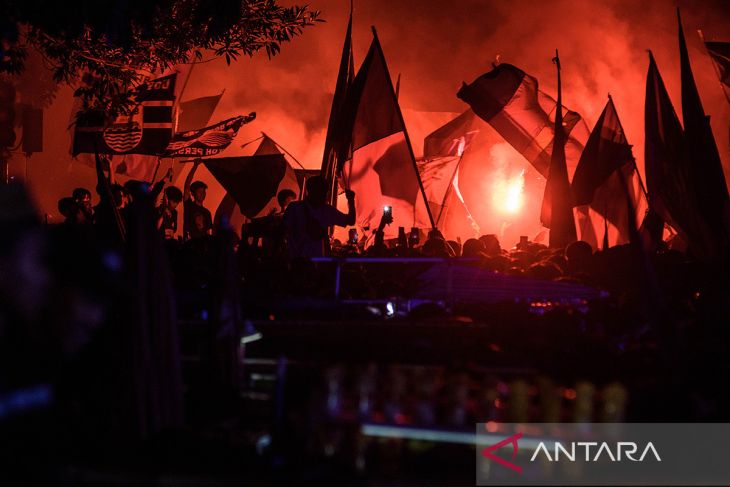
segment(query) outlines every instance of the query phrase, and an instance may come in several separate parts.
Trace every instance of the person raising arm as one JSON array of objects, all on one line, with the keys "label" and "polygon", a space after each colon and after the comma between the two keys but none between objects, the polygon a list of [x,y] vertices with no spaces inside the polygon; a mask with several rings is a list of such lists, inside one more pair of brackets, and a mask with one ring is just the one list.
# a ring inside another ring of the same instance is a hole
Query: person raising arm
[{"label": "person raising arm", "polygon": [[329,228],[335,225],[343,227],[356,224],[355,193],[347,189],[348,214],[343,213],[333,206],[327,203],[327,182],[320,176],[315,176],[308,179],[306,183],[306,194],[304,200],[292,202],[287,208],[284,215],[284,226],[289,254],[293,258],[303,258],[318,257],[329,255]]}]

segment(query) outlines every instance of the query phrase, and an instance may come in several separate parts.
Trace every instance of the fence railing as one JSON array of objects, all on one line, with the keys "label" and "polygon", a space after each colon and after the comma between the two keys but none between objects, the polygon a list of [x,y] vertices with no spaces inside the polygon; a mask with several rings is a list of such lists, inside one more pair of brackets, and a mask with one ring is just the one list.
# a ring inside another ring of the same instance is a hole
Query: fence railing
[{"label": "fence railing", "polygon": [[[434,264],[446,264],[450,269],[456,265],[461,265],[465,263],[475,263],[479,262],[479,258],[460,258],[418,257],[315,257],[310,260],[316,263],[332,263],[336,264],[334,293],[336,299],[340,299],[342,274],[342,266],[349,264],[425,264],[429,263]],[[450,291],[452,282],[451,277],[451,271],[448,278],[447,287]]]}]

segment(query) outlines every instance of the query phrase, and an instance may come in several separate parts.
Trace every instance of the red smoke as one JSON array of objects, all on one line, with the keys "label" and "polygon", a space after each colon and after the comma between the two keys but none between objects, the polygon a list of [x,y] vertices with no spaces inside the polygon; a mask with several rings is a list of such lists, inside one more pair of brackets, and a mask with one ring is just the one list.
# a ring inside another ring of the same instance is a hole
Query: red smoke
[{"label": "red smoke", "polygon": [[[495,55],[537,77],[543,90],[555,96],[555,70],[550,60],[558,47],[563,69],[563,97],[566,105],[582,114],[591,128],[611,92],[640,168],[643,172],[643,109],[647,58],[646,49],[652,49],[678,113],[681,109],[679,94],[679,64],[675,7],[681,7],[691,60],[706,112],[712,116],[712,124],[724,163],[726,175],[730,174],[730,147],[728,137],[730,111],[710,61],[695,31],[700,28],[709,40],[730,40],[730,15],[726,1],[703,2],[658,0],[653,2],[560,0],[539,3],[529,0],[463,0],[456,2],[413,0],[368,0],[355,3],[353,38],[356,68],[362,60],[371,40],[370,25],[376,25],[393,77],[401,73],[400,101],[404,109],[424,111],[461,112],[467,107],[454,96],[462,81],[468,82],[489,69]],[[258,121],[243,128],[236,142],[237,146],[266,132],[292,153],[307,167],[319,167],[328,115],[350,3],[343,0],[314,0],[309,4],[327,20],[282,47],[281,54],[269,61],[264,54],[241,59],[228,68],[222,60],[196,65],[183,100],[227,90],[213,117],[220,120],[242,113],[257,111]],[[62,89],[52,107],[45,112],[45,151],[29,159],[28,170],[31,187],[44,212],[56,214],[56,201],[78,185],[94,188],[93,170],[72,161],[68,153],[70,138],[66,130],[71,109],[70,89]],[[417,154],[429,126],[411,133]],[[20,178],[24,170],[24,157],[16,156],[11,169]]]}]

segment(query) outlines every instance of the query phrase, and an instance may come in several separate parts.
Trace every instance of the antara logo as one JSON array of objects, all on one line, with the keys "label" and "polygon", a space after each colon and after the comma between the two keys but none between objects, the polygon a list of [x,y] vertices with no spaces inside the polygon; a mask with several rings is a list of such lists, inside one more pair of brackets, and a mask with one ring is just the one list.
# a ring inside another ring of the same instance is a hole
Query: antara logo
[{"label": "antara logo", "polygon": [[[615,462],[621,461],[625,458],[631,461],[638,462],[644,461],[645,457],[649,454],[653,455],[656,461],[662,461],[652,442],[648,442],[644,448],[639,458],[634,458],[639,448],[635,442],[618,442],[614,448],[612,449],[607,442],[571,442],[569,449],[559,442],[554,442],[553,455],[551,456],[550,451],[544,442],[540,442],[530,460],[532,462],[542,454],[547,460],[552,462],[561,460],[561,455],[568,461],[575,462],[577,457],[587,462],[595,462],[602,458]],[[581,451],[582,448],[584,455],[578,456],[576,450]],[[591,454],[592,450],[595,454]]]},{"label": "antara logo", "polygon": [[[596,462],[602,459],[617,462],[627,460],[635,462],[642,462],[647,456],[652,457],[658,462],[662,461],[652,442],[648,442],[637,457],[640,446],[633,442],[617,442],[613,448],[606,442],[570,442],[568,447],[560,442],[547,442],[552,445],[552,449],[547,447],[546,442],[541,441],[538,445],[529,461],[533,462],[544,457],[551,462],[564,461],[577,461]],[[517,433],[480,451],[482,456],[506,468],[521,474],[523,470],[521,466],[494,454],[495,451],[508,445],[512,445],[512,460],[516,460],[519,447],[518,442],[522,437],[523,433]]]}]

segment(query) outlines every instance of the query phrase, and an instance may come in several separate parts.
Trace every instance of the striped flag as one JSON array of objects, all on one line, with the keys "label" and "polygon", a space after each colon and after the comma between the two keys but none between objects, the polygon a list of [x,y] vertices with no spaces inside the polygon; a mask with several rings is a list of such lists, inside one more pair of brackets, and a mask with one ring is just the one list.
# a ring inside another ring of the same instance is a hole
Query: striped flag
[{"label": "striped flag", "polygon": [[[196,130],[202,127],[207,127],[211,116],[223,94],[192,99],[179,104],[179,113],[176,133]],[[159,163],[159,157],[141,154],[127,154],[113,157],[116,172],[138,180],[151,181],[155,174]]]},{"label": "striped flag", "polygon": [[152,80],[138,87],[134,96],[139,104],[132,114],[118,117],[110,123],[104,113],[100,112],[91,113],[80,118],[75,125],[72,154],[77,155],[81,153],[120,154],[140,154],[157,155],[162,154],[172,137],[173,125],[173,106],[175,98],[175,85],[177,73]]},{"label": "striped flag", "polygon": [[[538,89],[538,80],[513,65],[503,63],[478,78],[471,84],[464,83],[456,95],[468,104],[477,115],[489,123],[498,133],[530,162],[542,176],[547,178],[551,160],[556,112],[556,100]],[[563,106],[562,115],[562,125],[566,134],[565,151],[569,177],[574,171],[589,133],[587,126],[579,114]]]}]

